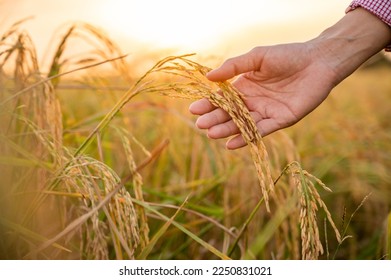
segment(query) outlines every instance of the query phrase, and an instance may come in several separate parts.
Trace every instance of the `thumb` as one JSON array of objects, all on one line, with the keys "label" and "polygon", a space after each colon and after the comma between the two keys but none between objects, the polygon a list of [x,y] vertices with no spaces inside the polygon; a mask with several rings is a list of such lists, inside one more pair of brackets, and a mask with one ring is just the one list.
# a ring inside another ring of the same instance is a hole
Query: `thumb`
[{"label": "thumb", "polygon": [[240,74],[252,71],[258,70],[261,64],[263,57],[265,53],[265,47],[257,47],[249,52],[239,56],[228,59],[219,67],[207,73],[206,77],[211,81],[224,81],[232,78]]}]

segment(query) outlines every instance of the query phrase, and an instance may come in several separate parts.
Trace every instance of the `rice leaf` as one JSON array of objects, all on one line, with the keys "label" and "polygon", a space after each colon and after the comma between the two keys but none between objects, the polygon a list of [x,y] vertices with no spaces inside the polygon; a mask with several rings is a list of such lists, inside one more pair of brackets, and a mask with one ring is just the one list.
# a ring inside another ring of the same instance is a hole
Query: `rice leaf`
[{"label": "rice leaf", "polygon": [[[226,255],[211,245],[206,242],[177,222],[173,220],[170,222],[181,231],[186,234],[191,238],[198,243],[203,247],[218,257],[223,260],[229,260],[230,258]],[[161,218],[166,221],[170,221],[170,218],[161,213],[150,206],[146,203],[135,199],[132,199],[133,202],[143,207],[148,210],[157,215]]]},{"label": "rice leaf", "polygon": [[178,214],[182,211],[182,209],[186,204],[188,200],[188,198],[185,199],[185,200],[170,219],[159,229],[151,239],[150,241],[140,253],[137,258],[137,259],[141,260],[145,260],[148,256],[155,246],[157,242],[164,234],[170,226],[175,219]]}]

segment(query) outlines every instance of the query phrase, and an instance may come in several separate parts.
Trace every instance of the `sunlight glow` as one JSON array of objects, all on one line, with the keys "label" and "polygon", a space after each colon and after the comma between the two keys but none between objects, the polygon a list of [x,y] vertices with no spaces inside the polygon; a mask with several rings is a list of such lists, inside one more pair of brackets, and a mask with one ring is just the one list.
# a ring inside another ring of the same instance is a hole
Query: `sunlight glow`
[{"label": "sunlight glow", "polygon": [[242,1],[200,0],[172,0],[158,1],[146,0],[140,1],[130,0],[120,0],[108,1],[102,2],[100,13],[105,26],[109,29],[137,39],[161,47],[170,47],[174,46],[191,47],[208,47],[210,42],[232,30],[236,30],[245,25],[251,24],[265,17],[261,11],[266,9],[269,1],[262,1],[263,5],[248,6],[246,2],[255,2],[246,0]]},{"label": "sunlight glow", "polygon": [[[246,31],[246,27],[263,26],[270,26],[275,23],[282,25],[300,21],[310,16],[315,19],[315,23],[322,17],[332,16],[331,10],[336,9],[337,0],[333,1],[287,0],[269,1],[261,0],[130,0],[97,0],[95,3],[97,20],[108,30],[122,37],[136,40],[143,43],[151,44],[157,47],[182,47],[193,49],[208,48],[219,40]],[[339,5],[344,5],[342,1],[338,0]]]},{"label": "sunlight glow", "polygon": [[0,1],[0,7],[2,11],[6,11],[1,20],[3,26],[9,26],[22,19],[34,16],[26,25],[34,41],[39,52],[43,57],[46,53],[46,48],[59,26],[69,22],[79,21],[86,22],[100,28],[126,51],[131,52],[137,48],[154,49],[167,48],[189,52],[205,53],[212,50],[216,53],[229,51],[233,48],[241,48],[247,50],[257,44],[283,42],[306,39],[317,34],[341,17],[350,0],[272,0],[119,0],[70,0],[64,1],[42,0],[12,0]]}]

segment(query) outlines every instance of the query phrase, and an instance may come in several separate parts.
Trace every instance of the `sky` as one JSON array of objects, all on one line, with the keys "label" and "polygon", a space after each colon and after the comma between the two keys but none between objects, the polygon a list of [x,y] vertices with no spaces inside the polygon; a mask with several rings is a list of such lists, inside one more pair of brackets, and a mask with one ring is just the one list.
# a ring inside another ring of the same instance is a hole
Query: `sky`
[{"label": "sky", "polygon": [[350,0],[212,0],[56,0],[0,0],[0,30],[4,30],[14,22],[27,17],[33,17],[22,25],[31,36],[38,51],[39,56],[43,56],[55,33],[62,25],[75,21],[81,21],[89,23],[101,29],[115,41],[125,53],[157,50],[163,48],[170,48],[180,52],[210,54],[225,56],[233,55],[250,49],[258,45],[283,43],[293,41],[301,41],[310,39],[334,23],[344,15],[344,11]]}]

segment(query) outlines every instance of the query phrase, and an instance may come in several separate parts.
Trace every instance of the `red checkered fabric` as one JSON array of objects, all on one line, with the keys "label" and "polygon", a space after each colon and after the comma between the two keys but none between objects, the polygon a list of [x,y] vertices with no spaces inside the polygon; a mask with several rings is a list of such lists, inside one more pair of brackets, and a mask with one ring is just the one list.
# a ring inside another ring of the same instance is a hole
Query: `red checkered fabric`
[{"label": "red checkered fabric", "polygon": [[[375,15],[388,25],[391,27],[391,0],[354,0],[349,6],[346,11],[347,12],[353,10],[358,7],[361,7],[369,11]],[[391,51],[391,44],[384,49],[387,51]]]}]

